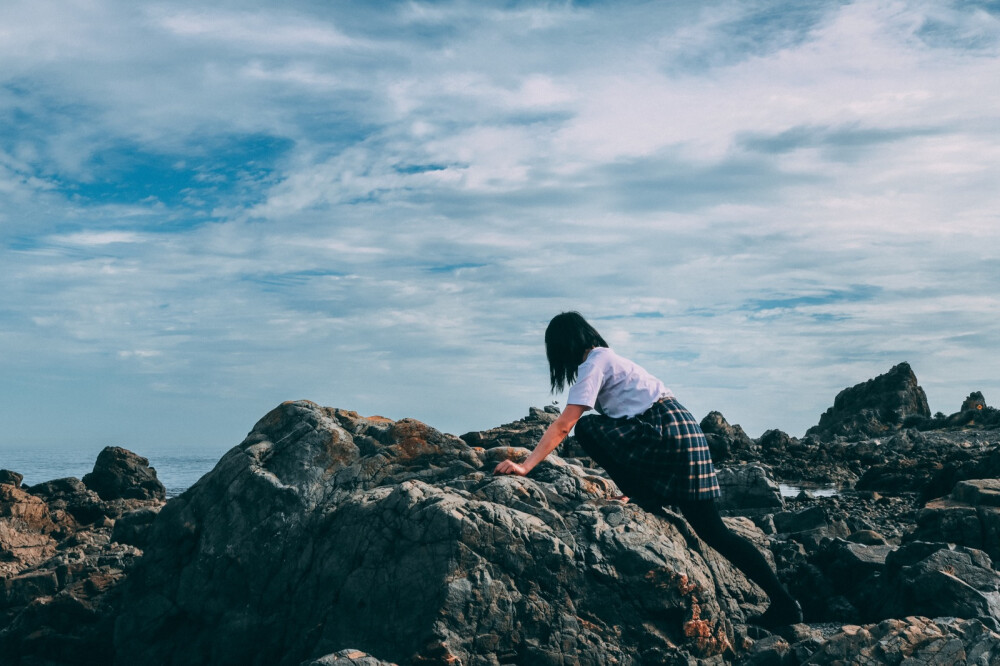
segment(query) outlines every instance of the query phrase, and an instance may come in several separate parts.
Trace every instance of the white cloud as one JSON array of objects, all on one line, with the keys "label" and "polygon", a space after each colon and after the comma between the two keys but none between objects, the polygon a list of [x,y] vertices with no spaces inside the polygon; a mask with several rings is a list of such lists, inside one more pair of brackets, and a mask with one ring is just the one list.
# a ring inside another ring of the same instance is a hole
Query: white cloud
[{"label": "white cloud", "polygon": [[932,393],[932,408],[947,411],[971,389],[1000,391],[995,379],[996,311],[1000,89],[983,84],[1000,74],[996,14],[937,3],[869,2],[766,13],[766,3],[663,3],[505,6],[479,3],[295,3],[234,11],[169,0],[146,9],[111,0],[79,4],[13,3],[0,46],[6,67],[0,85],[0,160],[0,276],[6,288],[0,316],[23,401],[41,395],[71,405],[73,387],[97,377],[91,407],[113,405],[119,383],[136,402],[192,415],[188,439],[217,414],[204,405],[226,400],[238,431],[281,398],[306,397],[388,416],[416,416],[449,430],[489,427],[549,400],[541,338],[547,319],[560,310],[579,309],[615,344],[660,374],[696,413],[718,408],[756,434],[774,425],[801,435],[842,388],[908,359]]}]

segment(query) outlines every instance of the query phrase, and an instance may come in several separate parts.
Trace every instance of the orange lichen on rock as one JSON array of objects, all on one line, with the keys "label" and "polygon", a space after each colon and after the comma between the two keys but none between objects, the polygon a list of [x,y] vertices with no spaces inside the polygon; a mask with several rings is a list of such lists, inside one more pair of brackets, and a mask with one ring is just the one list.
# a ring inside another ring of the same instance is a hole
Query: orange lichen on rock
[{"label": "orange lichen on rock", "polygon": [[701,608],[696,598],[692,596],[691,613],[691,619],[684,623],[683,629],[685,637],[693,641],[697,651],[704,656],[709,656],[721,654],[732,648],[731,644],[721,627],[717,624],[701,619]]},{"label": "orange lichen on rock", "polygon": [[438,432],[421,422],[413,419],[404,419],[393,423],[391,433],[396,442],[391,448],[395,449],[400,458],[411,459],[430,454],[442,454],[440,445],[430,442]]},{"label": "orange lichen on rock", "polygon": [[701,618],[701,607],[697,594],[698,586],[690,580],[686,574],[659,567],[648,572],[645,577],[655,588],[663,590],[674,589],[688,600],[690,617],[682,626],[683,635],[692,643],[689,647],[703,656],[711,656],[721,654],[731,649],[732,645],[720,623]]}]

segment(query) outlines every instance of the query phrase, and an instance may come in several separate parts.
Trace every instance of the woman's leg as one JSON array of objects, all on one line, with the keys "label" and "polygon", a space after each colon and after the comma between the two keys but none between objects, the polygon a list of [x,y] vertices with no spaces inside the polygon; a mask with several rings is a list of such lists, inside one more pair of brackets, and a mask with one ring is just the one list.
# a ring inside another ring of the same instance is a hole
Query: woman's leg
[{"label": "woman's leg", "polygon": [[621,443],[608,441],[604,434],[602,419],[611,420],[601,415],[591,414],[583,417],[578,421],[575,430],[575,437],[588,456],[592,458],[597,465],[604,469],[625,496],[632,502],[651,512],[659,505],[648,494],[637,475],[618,463],[608,451],[608,447]]},{"label": "woman's leg", "polygon": [[731,562],[768,594],[771,604],[767,612],[759,618],[759,623],[765,626],[777,626],[802,622],[801,608],[781,583],[776,574],[759,550],[748,540],[731,531],[724,523],[713,500],[696,501],[683,501],[678,503],[682,513],[699,537]]}]

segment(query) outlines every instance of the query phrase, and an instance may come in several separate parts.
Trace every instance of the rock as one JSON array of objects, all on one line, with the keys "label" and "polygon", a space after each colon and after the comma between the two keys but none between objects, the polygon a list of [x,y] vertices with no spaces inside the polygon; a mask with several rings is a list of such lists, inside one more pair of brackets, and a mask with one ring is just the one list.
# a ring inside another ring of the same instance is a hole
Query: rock
[{"label": "rock", "polygon": [[115,632],[116,663],[302,664],[347,645],[396,663],[684,663],[694,659],[714,659],[731,648],[733,623],[743,618],[740,602],[760,609],[763,597],[720,556],[695,538],[679,514],[651,515],[635,506],[609,500],[609,490],[582,468],[551,456],[527,477],[491,476],[493,461],[525,451],[504,446],[483,450],[413,420],[390,422],[300,401],[281,405],[262,419],[246,439],[185,494],[170,501],[153,522],[144,555],[126,580]]},{"label": "rock", "polygon": [[845,626],[811,654],[807,663],[819,666],[838,666],[842,664],[905,664],[909,666],[953,666],[957,664],[979,664],[988,665],[1000,663],[1000,635],[975,619],[945,619],[931,620],[925,617],[908,616],[902,619],[891,619],[865,626]]},{"label": "rock", "polygon": [[780,636],[773,635],[754,642],[746,657],[740,661],[741,666],[782,666],[790,663],[789,655],[791,651],[791,647],[786,639]]},{"label": "rock", "polygon": [[299,666],[396,666],[396,664],[383,661],[363,652],[352,649],[345,649],[332,654],[327,655],[318,659],[305,661]]},{"label": "rock", "polygon": [[797,440],[781,430],[773,429],[767,431],[759,438],[758,443],[765,455],[780,455],[797,444]]},{"label": "rock", "polygon": [[76,478],[64,478],[20,489],[14,484],[0,484],[0,652],[2,664],[14,666],[60,666],[103,665],[113,663],[113,629],[117,611],[117,587],[142,553],[133,546],[109,541],[113,521],[137,508],[162,505],[162,500],[117,499],[105,501]]},{"label": "rock", "polygon": [[68,530],[73,531],[78,524],[87,525],[103,520],[105,516],[104,506],[99,496],[94,492],[90,490],[78,479],[74,477],[68,477],[30,486],[31,494],[38,496],[46,502],[53,513],[62,512],[66,515],[59,522],[65,525]]},{"label": "rock", "polygon": [[952,492],[952,497],[955,501],[964,503],[974,506],[985,506],[996,507],[1000,506],[1000,479],[977,479],[958,482]]},{"label": "rock", "polygon": [[909,538],[913,540],[942,540],[968,547],[983,550],[995,561],[1000,561],[1000,482],[996,479],[972,479],[958,482],[950,496],[931,501],[917,514],[916,527]]},{"label": "rock", "polygon": [[[886,566],[886,559],[895,548],[888,545],[865,545],[836,538],[823,541],[809,560],[822,572],[826,583],[816,589],[830,590],[831,600],[811,599],[814,605],[824,607],[825,616],[813,618],[835,621],[854,618],[858,621],[872,621],[884,618],[874,608],[879,605],[879,585]],[[826,609],[833,605],[836,597],[844,607],[837,613],[829,613]]]},{"label": "rock", "polygon": [[464,434],[460,438],[471,446],[489,448],[500,446],[517,447],[532,449],[549,425],[557,419],[560,413],[559,409],[551,405],[544,408],[533,407],[529,408],[529,414],[525,418],[484,431],[475,431]]},{"label": "rock", "polygon": [[963,402],[959,411],[962,412],[970,410],[982,410],[988,407],[982,392],[976,391],[971,393]]},{"label": "rock", "polygon": [[739,425],[730,425],[719,411],[712,411],[701,421],[700,426],[705,435],[710,447],[712,457],[714,462],[723,462],[729,459],[734,452],[750,451],[756,448],[756,444],[743,430]]},{"label": "rock", "polygon": [[1000,576],[993,570],[990,558],[982,551],[964,547],[950,548],[948,544],[914,541],[904,545],[887,556],[884,571],[872,612],[883,618],[898,618],[910,613],[932,617],[956,617],[965,618],[988,617],[1000,620]]},{"label": "rock", "polygon": [[0,578],[12,576],[51,557],[55,553],[56,541],[52,536],[58,526],[52,521],[48,505],[41,499],[13,485],[3,483],[0,487]]},{"label": "rock", "polygon": [[851,533],[844,520],[832,519],[826,510],[820,505],[797,511],[787,511],[774,514],[773,518],[775,529],[781,534],[788,538],[810,546],[816,546],[823,538],[846,537]]},{"label": "rock", "polygon": [[24,476],[14,471],[4,469],[0,469],[0,484],[5,484],[12,485],[17,488],[20,488]]},{"label": "rock", "polygon": [[744,465],[736,467],[721,468],[717,470],[717,475],[722,492],[722,496],[717,502],[719,509],[740,514],[761,514],[783,509],[784,505],[778,485],[770,478],[767,471],[761,465]]},{"label": "rock", "polygon": [[8,578],[3,581],[3,586],[0,590],[0,608],[25,605],[39,596],[47,596],[55,593],[59,586],[56,572],[51,570],[40,570]]},{"label": "rock", "polygon": [[819,424],[808,430],[806,434],[826,440],[839,436],[851,438],[876,436],[899,428],[910,415],[929,417],[930,413],[925,394],[908,363],[900,363],[882,375],[841,391],[835,398],[834,405],[821,416]]},{"label": "rock", "polygon": [[119,543],[128,544],[141,548],[145,547],[146,539],[152,524],[162,507],[156,506],[139,509],[125,514],[115,522],[111,535],[111,540]]},{"label": "rock", "polygon": [[123,499],[164,500],[166,495],[165,487],[157,478],[155,469],[151,468],[147,459],[120,447],[107,447],[99,454],[92,472],[84,476],[83,483],[105,500]]}]

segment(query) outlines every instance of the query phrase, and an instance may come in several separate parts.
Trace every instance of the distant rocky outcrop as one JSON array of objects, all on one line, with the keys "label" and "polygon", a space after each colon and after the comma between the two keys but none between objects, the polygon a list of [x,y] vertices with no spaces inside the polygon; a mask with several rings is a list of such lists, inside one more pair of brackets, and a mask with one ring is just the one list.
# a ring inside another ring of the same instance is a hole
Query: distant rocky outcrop
[{"label": "distant rocky outcrop", "polygon": [[899,428],[907,418],[913,416],[925,418],[930,417],[930,411],[925,394],[908,363],[903,362],[895,366],[886,373],[875,378],[841,391],[835,398],[834,405],[822,415],[817,426],[809,429],[806,434],[826,440],[838,437],[878,436]]},{"label": "distant rocky outcrop", "polygon": [[983,394],[979,391],[973,391],[963,402],[959,411],[982,410],[988,408]]},{"label": "distant rocky outcrop", "polygon": [[721,463],[740,453],[751,453],[759,448],[755,443],[743,430],[739,425],[730,425],[722,414],[717,411],[712,411],[702,419],[700,426],[705,435],[711,451],[713,461]]},{"label": "distant rocky outcrop", "polygon": [[98,456],[93,471],[83,477],[83,483],[99,495],[102,500],[127,499],[156,500],[165,500],[166,494],[165,487],[157,478],[155,470],[150,467],[147,459],[120,447],[105,447]]}]

